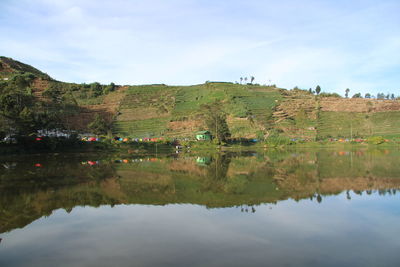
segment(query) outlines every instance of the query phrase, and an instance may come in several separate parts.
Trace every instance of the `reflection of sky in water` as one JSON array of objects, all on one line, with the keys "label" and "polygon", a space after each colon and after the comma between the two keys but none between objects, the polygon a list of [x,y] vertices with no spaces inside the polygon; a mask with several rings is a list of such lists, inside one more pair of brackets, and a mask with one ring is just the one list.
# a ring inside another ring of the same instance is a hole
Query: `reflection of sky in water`
[{"label": "reflection of sky in water", "polygon": [[400,200],[398,195],[391,196],[369,195],[352,195],[352,201],[347,201],[345,192],[336,196],[324,197],[322,203],[306,200],[296,202],[292,200],[258,206],[255,213],[243,213],[239,208],[209,209],[196,205],[175,205],[157,206],[135,205],[103,206],[99,208],[77,207],[69,214],[62,210],[58,210],[48,217],[40,219],[22,229],[18,229],[0,235],[4,239],[0,245],[0,266],[151,266],[155,265],[170,266],[266,266],[270,265],[309,266],[398,266],[400,244],[399,209]]}]

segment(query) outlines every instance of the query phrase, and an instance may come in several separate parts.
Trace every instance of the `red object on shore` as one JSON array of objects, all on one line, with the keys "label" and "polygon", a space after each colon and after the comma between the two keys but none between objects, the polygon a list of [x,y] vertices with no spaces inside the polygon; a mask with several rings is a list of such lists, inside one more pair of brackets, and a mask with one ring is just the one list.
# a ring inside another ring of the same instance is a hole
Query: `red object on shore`
[{"label": "red object on shore", "polygon": [[39,141],[43,140],[41,139],[43,138],[38,137],[34,140]]},{"label": "red object on shore", "polygon": [[35,167],[41,167],[43,166],[39,163],[37,163],[36,162]]}]

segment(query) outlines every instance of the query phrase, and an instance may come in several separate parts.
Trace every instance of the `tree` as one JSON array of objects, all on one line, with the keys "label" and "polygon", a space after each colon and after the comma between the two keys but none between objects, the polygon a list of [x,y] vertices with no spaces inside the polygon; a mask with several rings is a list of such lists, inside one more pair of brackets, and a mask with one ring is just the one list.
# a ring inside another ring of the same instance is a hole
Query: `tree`
[{"label": "tree", "polygon": [[34,96],[33,96],[29,87],[29,82],[22,76],[15,76],[9,83],[0,83],[0,116],[6,121],[8,126],[6,132],[10,133],[12,132],[16,134],[29,134],[35,132],[35,128],[36,124],[34,120],[35,108]]},{"label": "tree", "polygon": [[345,97],[348,98],[348,97],[350,90],[348,87],[345,91]]},{"label": "tree", "polygon": [[309,88],[309,92],[311,95],[313,91],[312,88]]},{"label": "tree", "polygon": [[226,120],[226,113],[222,110],[221,106],[222,106],[220,102],[214,102],[216,103],[202,105],[201,107],[204,111],[203,118],[204,116],[205,123],[208,129],[216,139],[217,139],[218,143],[225,142],[231,135]]},{"label": "tree", "polygon": [[244,77],[240,77],[240,84],[242,84],[243,78]]},{"label": "tree", "polygon": [[357,93],[353,95],[352,98],[362,98],[362,97],[361,93]]},{"label": "tree", "polygon": [[111,81],[110,85],[104,87],[103,92],[103,94],[109,94],[107,93],[111,92],[115,91],[116,87],[116,85],[112,82]]},{"label": "tree", "polygon": [[95,97],[99,96],[103,94],[103,90],[101,85],[99,84],[101,83],[95,82],[91,84],[90,87],[94,97]]},{"label": "tree", "polygon": [[102,135],[107,134],[110,128],[108,123],[98,114],[96,114],[93,121],[88,125],[88,127],[94,134],[98,135]]},{"label": "tree", "polygon": [[244,77],[244,81],[247,82],[248,78],[246,77]]},{"label": "tree", "polygon": [[[42,94],[43,98],[36,98],[32,93],[30,86],[35,76],[28,74],[24,74],[15,76],[7,82],[0,82],[0,130],[7,134],[24,135],[35,133],[39,130],[44,130],[59,129],[64,127],[62,121],[63,116],[66,116],[68,112],[75,112],[77,106],[76,102],[73,98],[70,91],[66,92],[65,88],[59,82],[51,81],[48,87]],[[71,95],[72,99],[68,99]]]},{"label": "tree", "polygon": [[251,85],[255,79],[255,77],[253,76],[250,77]]},{"label": "tree", "polygon": [[395,96],[392,92],[391,96],[391,100],[394,100],[395,98]]},{"label": "tree", "polygon": [[318,84],[315,90],[315,91],[317,94],[317,95],[321,92],[321,88]]},{"label": "tree", "polygon": [[370,99],[371,98],[371,94],[370,93],[366,93],[365,95],[365,99],[366,98]]}]

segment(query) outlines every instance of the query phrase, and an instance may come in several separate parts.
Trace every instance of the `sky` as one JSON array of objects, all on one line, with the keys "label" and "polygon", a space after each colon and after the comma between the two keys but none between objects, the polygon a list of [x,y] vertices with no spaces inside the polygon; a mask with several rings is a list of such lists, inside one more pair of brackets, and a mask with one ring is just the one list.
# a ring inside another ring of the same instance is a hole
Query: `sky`
[{"label": "sky", "polygon": [[260,0],[112,0],[0,0],[0,55],[10,57],[38,68],[58,80],[69,82],[93,82],[125,84],[141,84],[162,83],[173,85],[199,84],[208,81],[239,81],[240,77],[254,76],[257,84],[272,84],[289,89],[296,86],[307,89],[320,85],[323,91],[344,94],[345,88],[350,88],[350,94],[358,92],[375,94],[379,92],[400,94],[400,0],[394,0],[282,0],[278,1]]}]

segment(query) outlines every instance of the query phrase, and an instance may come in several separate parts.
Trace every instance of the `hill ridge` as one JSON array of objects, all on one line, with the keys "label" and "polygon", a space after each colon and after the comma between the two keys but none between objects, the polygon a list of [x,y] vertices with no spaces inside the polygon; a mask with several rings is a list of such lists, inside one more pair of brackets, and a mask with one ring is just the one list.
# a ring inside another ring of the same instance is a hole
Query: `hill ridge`
[{"label": "hill ridge", "polygon": [[98,83],[84,84],[68,83],[52,80],[48,75],[33,67],[10,58],[0,57],[0,77],[9,77],[11,83],[14,76],[33,75],[30,79],[30,86],[33,94],[39,101],[70,101],[79,107],[79,111],[65,112],[64,123],[68,128],[83,131],[88,131],[87,127],[97,114],[101,116],[112,125],[112,130],[115,135],[128,136],[135,138],[150,137],[193,137],[194,131],[206,129],[202,116],[204,104],[209,104],[217,101],[227,114],[227,121],[233,138],[243,137],[248,138],[264,138],[274,136],[284,136],[290,138],[311,139],[323,139],[335,137],[362,137],[378,134],[391,137],[400,134],[400,100],[390,100],[362,99],[317,96],[305,90],[297,89],[288,90],[271,86],[252,84],[238,84],[227,82],[207,82],[203,84],[187,86],[170,86],[163,84],[139,85],[132,86],[102,85]]}]

